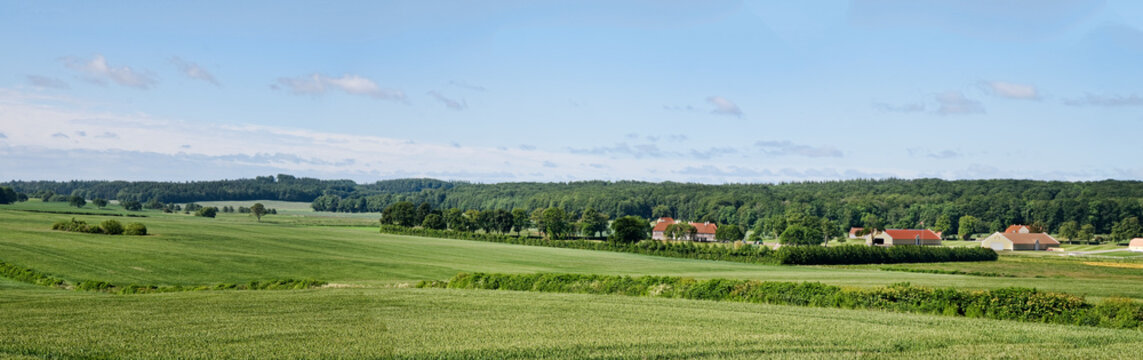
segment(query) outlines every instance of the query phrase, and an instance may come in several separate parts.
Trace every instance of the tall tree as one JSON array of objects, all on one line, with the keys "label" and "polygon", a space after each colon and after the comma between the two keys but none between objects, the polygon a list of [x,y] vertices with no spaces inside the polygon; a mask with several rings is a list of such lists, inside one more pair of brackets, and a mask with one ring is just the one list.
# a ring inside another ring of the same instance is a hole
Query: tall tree
[{"label": "tall tree", "polygon": [[650,227],[647,221],[641,217],[633,216],[624,216],[613,221],[611,225],[612,233],[608,240],[619,242],[631,243],[640,241],[648,238]]},{"label": "tall tree", "polygon": [[820,238],[809,228],[801,224],[794,224],[787,227],[779,237],[779,242],[783,245],[817,245],[821,243]]},{"label": "tall tree", "polygon": [[92,203],[99,208],[104,208],[108,205],[108,201],[106,199],[100,198],[96,198],[92,200]]},{"label": "tall tree", "polygon": [[544,210],[542,214],[543,222],[548,237],[552,239],[562,239],[567,237],[570,227],[567,221],[567,216],[563,209],[556,207],[552,207]]},{"label": "tall tree", "polygon": [[251,215],[255,216],[258,222],[260,222],[260,218],[265,215],[267,211],[264,205],[260,203],[255,203],[249,208]]},{"label": "tall tree", "polygon": [[587,208],[583,213],[580,220],[580,228],[585,236],[598,236],[598,234],[607,231],[609,215],[601,213],[592,208]]},{"label": "tall tree", "polygon": [[719,241],[739,241],[744,239],[745,235],[741,228],[737,225],[731,224],[728,224],[717,227],[715,235],[715,239]]},{"label": "tall tree", "polygon": [[73,196],[69,196],[68,201],[70,206],[75,206],[73,207],[81,208],[85,206],[86,204],[86,200],[81,196],[75,195],[71,195]]},{"label": "tall tree", "polygon": [[1066,221],[1059,226],[1058,232],[1058,236],[1059,236],[1065,239],[1069,242],[1073,241],[1076,238],[1079,231],[1079,227],[1076,221]]},{"label": "tall tree", "polygon": [[1128,217],[1114,224],[1110,236],[1113,241],[1124,241],[1143,235],[1143,229],[1137,217]]},{"label": "tall tree", "polygon": [[962,240],[970,240],[970,236],[978,230],[981,226],[980,220],[973,216],[969,215],[964,215],[959,220],[959,224],[958,233]]},{"label": "tall tree", "polygon": [[448,227],[444,219],[441,215],[431,213],[426,215],[421,225],[422,227],[427,229],[442,230]]},{"label": "tall tree", "polygon": [[526,210],[521,208],[513,209],[511,213],[513,218],[513,230],[519,235],[524,230],[528,229],[531,225],[531,221],[528,214]]},{"label": "tall tree", "polygon": [[1096,229],[1094,225],[1090,224],[1085,224],[1080,227],[1078,234],[1077,232],[1076,238],[1085,241],[1090,241],[1094,239]]}]

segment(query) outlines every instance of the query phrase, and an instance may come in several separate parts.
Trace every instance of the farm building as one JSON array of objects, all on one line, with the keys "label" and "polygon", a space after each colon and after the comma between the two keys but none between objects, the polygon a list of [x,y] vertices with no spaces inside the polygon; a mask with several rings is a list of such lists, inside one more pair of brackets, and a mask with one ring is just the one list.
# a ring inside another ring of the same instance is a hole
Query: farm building
[{"label": "farm building", "polygon": [[660,217],[656,222],[652,230],[652,239],[657,240],[665,240],[666,238],[665,233],[666,227],[677,222],[674,219],[669,217]]},{"label": "farm building", "polygon": [[[683,238],[684,240],[699,241],[715,241],[715,234],[717,230],[717,225],[709,222],[703,223],[689,222],[690,225],[696,228],[696,232],[691,239],[689,235]],[[668,217],[659,218],[652,230],[652,239],[657,240],[667,240],[666,231],[668,226],[679,223],[675,220]]]},{"label": "farm building", "polygon": [[1129,243],[1128,251],[1140,252],[1143,252],[1143,238],[1133,238]]},{"label": "farm building", "polygon": [[1060,243],[1049,235],[1044,233],[1002,233],[998,232],[993,234],[981,241],[981,247],[990,248],[997,251],[1006,250],[1047,250],[1048,248],[1059,247]]},{"label": "farm building", "polygon": [[1026,225],[1011,225],[1003,232],[1006,233],[1031,233],[1031,232],[1030,228]]},{"label": "farm building", "polygon": [[857,234],[864,230],[860,227],[851,227],[848,238],[851,239],[857,239],[861,237]]},{"label": "farm building", "polygon": [[939,235],[928,229],[887,229],[866,237],[866,244],[873,246],[921,245],[936,246],[941,244],[941,239]]}]

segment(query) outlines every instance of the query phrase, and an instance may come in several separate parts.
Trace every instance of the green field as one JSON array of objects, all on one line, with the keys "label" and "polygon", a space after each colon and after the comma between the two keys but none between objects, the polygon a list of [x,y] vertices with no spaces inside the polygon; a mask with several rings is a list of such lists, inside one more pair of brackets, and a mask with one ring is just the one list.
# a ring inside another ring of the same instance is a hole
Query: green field
[{"label": "green field", "polygon": [[[999,262],[893,265],[909,267],[1007,273],[1017,277],[990,277],[883,271],[878,266],[818,267],[773,266],[378,234],[375,227],[362,225],[363,218],[311,216],[302,213],[268,216],[260,223],[246,214],[221,214],[214,219],[144,210],[142,218],[28,212],[24,210],[115,214],[124,211],[68,208],[66,204],[31,202],[0,206],[0,260],[72,280],[103,280],[121,284],[194,285],[285,278],[312,278],[331,282],[331,287],[306,290],[196,292],[138,295],[114,295],[50,289],[0,279],[0,358],[190,358],[253,357],[266,358],[395,357],[400,358],[675,357],[696,358],[819,357],[963,358],[986,357],[1122,357],[1143,343],[1137,330],[1119,330],[881,312],[612,296],[404,288],[419,279],[445,280],[459,272],[557,272],[825,282],[845,286],[876,286],[905,281],[918,285],[977,289],[1024,286],[1101,298],[1112,295],[1143,299],[1143,269],[1134,268],[1141,260],[1098,259],[1127,267],[1086,265],[1092,260],[1045,257],[1003,256]],[[97,235],[51,231],[51,223],[73,217],[95,224],[106,219],[146,223],[152,235],[141,237]]]}]

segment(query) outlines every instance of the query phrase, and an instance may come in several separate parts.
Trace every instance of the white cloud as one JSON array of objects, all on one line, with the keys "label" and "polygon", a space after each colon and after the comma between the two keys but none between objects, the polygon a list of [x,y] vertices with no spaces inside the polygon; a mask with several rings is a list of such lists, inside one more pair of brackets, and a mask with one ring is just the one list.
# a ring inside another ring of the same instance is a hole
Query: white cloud
[{"label": "white cloud", "polygon": [[1088,93],[1083,98],[1065,99],[1064,104],[1072,106],[1093,106],[1110,107],[1133,106],[1143,106],[1143,98],[1136,94],[1126,95],[1097,95]]},{"label": "white cloud", "polygon": [[182,73],[190,78],[205,81],[215,85],[216,86],[221,86],[221,85],[212,74],[195,63],[186,61],[178,57],[172,57],[170,60]]},{"label": "white cloud", "polygon": [[955,91],[941,93],[936,95],[935,99],[939,105],[937,113],[943,115],[957,115],[978,114],[986,112],[983,106],[979,101],[966,98],[961,92]]},{"label": "white cloud", "polygon": [[738,117],[742,117],[743,113],[737,105],[731,101],[721,96],[711,96],[706,99],[707,101],[716,107],[711,111],[716,114],[731,115]]},{"label": "white cloud", "polygon": [[899,105],[894,105],[886,103],[876,102],[873,105],[873,107],[880,111],[887,112],[912,113],[917,112],[924,112],[926,108],[925,104],[921,103],[914,103]]},{"label": "white cloud", "polygon": [[996,96],[1012,99],[1031,100],[1039,100],[1039,93],[1036,87],[1031,85],[1013,83],[997,81],[986,81],[981,84],[988,92]]},{"label": "white cloud", "polygon": [[284,88],[297,95],[319,95],[331,90],[339,90],[349,94],[368,96],[377,99],[401,101],[407,100],[404,92],[399,90],[381,88],[372,80],[356,75],[345,74],[340,77],[331,77],[316,73],[309,76],[290,78],[279,78],[274,86]]},{"label": "white cloud", "polygon": [[830,146],[812,146],[794,143],[788,141],[757,141],[754,145],[761,150],[764,154],[778,156],[784,156],[789,155],[815,158],[826,157],[831,157],[838,158],[843,156],[842,151]]},{"label": "white cloud", "polygon": [[62,59],[63,63],[69,68],[83,74],[85,79],[94,83],[103,85],[110,81],[122,86],[132,87],[140,89],[148,89],[155,85],[158,81],[153,76],[146,72],[140,72],[135,70],[128,66],[116,67],[109,65],[105,58],[101,54],[97,54],[90,60],[85,60],[73,57],[69,57]]},{"label": "white cloud", "polygon": [[28,75],[26,78],[29,84],[33,86],[42,88],[65,89],[69,89],[70,87],[67,83],[61,80],[56,78],[34,75]]},{"label": "white cloud", "polygon": [[446,97],[438,92],[434,90],[429,92],[428,94],[446,106],[447,108],[458,111],[463,110],[467,108],[467,104],[464,100],[460,100],[460,101]]}]

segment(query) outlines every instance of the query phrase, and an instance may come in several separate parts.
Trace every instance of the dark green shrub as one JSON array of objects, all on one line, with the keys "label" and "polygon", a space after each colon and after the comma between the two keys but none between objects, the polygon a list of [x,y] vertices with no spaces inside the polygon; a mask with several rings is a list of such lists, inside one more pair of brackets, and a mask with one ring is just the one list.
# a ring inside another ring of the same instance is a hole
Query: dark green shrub
[{"label": "dark green shrub", "polygon": [[125,226],[123,234],[126,235],[136,235],[138,236],[147,235],[147,229],[145,225],[141,223],[129,223]]},{"label": "dark green shrub", "polygon": [[995,251],[986,248],[974,247],[957,248],[922,246],[899,246],[885,247],[854,245],[832,247],[812,246],[785,246],[779,249],[776,256],[778,263],[789,265],[835,265],[848,264],[943,262],[966,261],[995,261],[998,257]]},{"label": "dark green shrub", "polygon": [[106,220],[100,224],[100,229],[101,227],[103,233],[111,235],[119,235],[124,232],[124,228],[122,224],[115,220]]}]

